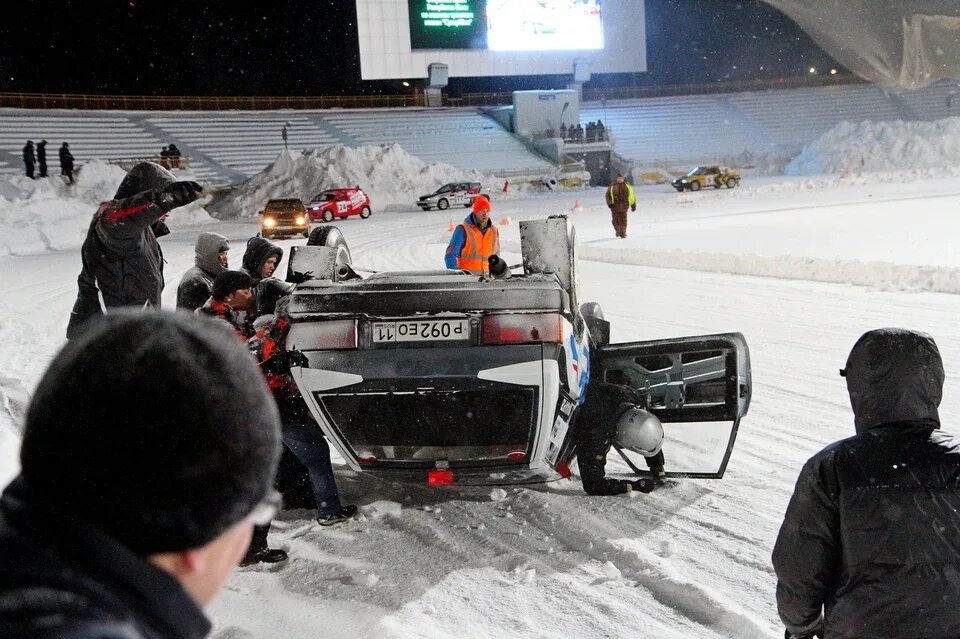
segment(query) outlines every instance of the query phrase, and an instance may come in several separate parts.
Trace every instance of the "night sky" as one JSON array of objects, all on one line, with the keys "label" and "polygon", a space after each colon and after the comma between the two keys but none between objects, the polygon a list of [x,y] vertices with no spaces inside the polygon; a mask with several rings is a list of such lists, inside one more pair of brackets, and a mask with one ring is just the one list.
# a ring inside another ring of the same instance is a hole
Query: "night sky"
[{"label": "night sky", "polygon": [[[398,81],[361,82],[360,78],[354,0],[281,1],[255,2],[252,8],[238,2],[184,2],[157,0],[60,0],[56,2],[26,0],[18,3],[25,18],[14,20],[8,7],[0,31],[0,91],[153,95],[295,95],[401,93],[406,91]],[[648,73],[595,75],[589,86],[652,85],[793,77],[806,74],[812,65],[821,70],[837,65],[789,19],[759,0],[646,0]],[[535,78],[491,78],[451,79],[448,92],[564,87],[570,78],[564,75]]]}]

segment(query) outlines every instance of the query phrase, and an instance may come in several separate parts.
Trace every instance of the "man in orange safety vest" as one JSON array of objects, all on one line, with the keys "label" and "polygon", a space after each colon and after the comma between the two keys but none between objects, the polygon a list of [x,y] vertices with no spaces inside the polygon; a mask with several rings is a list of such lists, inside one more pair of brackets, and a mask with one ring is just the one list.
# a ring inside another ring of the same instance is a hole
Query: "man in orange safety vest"
[{"label": "man in orange safety vest", "polygon": [[445,264],[447,268],[465,270],[478,275],[490,275],[488,260],[490,256],[498,254],[500,250],[499,233],[496,227],[490,222],[491,205],[487,195],[479,194],[473,200],[472,212],[454,230],[445,254]]}]

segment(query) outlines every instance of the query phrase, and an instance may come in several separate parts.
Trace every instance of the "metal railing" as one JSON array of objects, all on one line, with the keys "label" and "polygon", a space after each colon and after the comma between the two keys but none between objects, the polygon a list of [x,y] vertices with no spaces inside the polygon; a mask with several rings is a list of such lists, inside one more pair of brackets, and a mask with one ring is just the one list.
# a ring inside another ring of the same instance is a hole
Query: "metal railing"
[{"label": "metal railing", "polygon": [[[30,93],[14,93],[0,93],[0,107],[34,109],[143,110],[169,111],[174,110],[249,110],[420,107],[424,106],[424,96],[420,93],[396,95],[311,96],[142,96]],[[670,96],[857,84],[866,82],[852,74],[809,78],[805,77],[783,79],[660,86],[632,86],[583,89],[583,102],[590,102]],[[443,106],[459,107],[510,105],[513,101],[512,91],[467,93],[443,96]]]}]

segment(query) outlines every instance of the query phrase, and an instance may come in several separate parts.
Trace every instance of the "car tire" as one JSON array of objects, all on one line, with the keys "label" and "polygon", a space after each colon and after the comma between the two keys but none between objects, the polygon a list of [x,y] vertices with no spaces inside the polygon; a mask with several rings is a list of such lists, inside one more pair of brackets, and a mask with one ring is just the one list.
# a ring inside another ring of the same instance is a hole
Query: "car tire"
[{"label": "car tire", "polygon": [[472,205],[472,201],[464,204],[465,209],[466,208],[470,208]]},{"label": "car tire", "polygon": [[437,204],[437,208],[440,210],[445,210],[449,207],[449,203],[447,199],[446,198],[442,198],[438,200]]},{"label": "car tire", "polygon": [[696,181],[689,183],[689,189],[692,191],[696,191],[700,190],[700,183]]},{"label": "car tire", "polygon": [[726,182],[727,189],[728,188],[734,188],[739,185],[739,180],[736,178],[730,177]]},{"label": "car tire", "polygon": [[346,264],[351,264],[352,260],[348,246],[342,234],[336,226],[324,226],[315,228],[311,231],[307,241],[307,246],[329,246],[336,249],[336,261],[337,265]]},{"label": "car tire", "polygon": [[333,221],[334,217],[333,212],[328,209],[328,210],[324,211],[322,215],[322,219],[323,221],[328,223]]},{"label": "car tire", "polygon": [[714,182],[713,186],[715,189],[719,189],[723,187],[724,185],[723,181],[722,181],[718,179]]},{"label": "car tire", "polygon": [[366,219],[370,217],[371,213],[370,207],[364,206],[361,210],[359,214],[360,218],[362,219]]}]

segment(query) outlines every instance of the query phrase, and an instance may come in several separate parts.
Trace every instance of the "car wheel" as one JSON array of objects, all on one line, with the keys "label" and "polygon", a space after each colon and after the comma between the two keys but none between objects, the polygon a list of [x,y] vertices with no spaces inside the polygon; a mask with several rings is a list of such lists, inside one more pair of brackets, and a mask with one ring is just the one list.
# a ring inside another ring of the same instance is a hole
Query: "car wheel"
[{"label": "car wheel", "polygon": [[734,188],[739,185],[739,180],[736,178],[732,177],[727,180],[726,184],[727,188]]},{"label": "car wheel", "polygon": [[715,189],[719,189],[723,187],[724,185],[722,181],[718,179],[714,182],[713,186]]},{"label": "car wheel", "polygon": [[445,210],[449,207],[449,203],[447,199],[443,198],[441,198],[437,203],[437,208],[440,210]]},{"label": "car wheel", "polygon": [[325,210],[322,215],[322,219],[323,221],[328,223],[333,221],[334,217],[333,212],[329,210]]},{"label": "car wheel", "polygon": [[348,246],[342,234],[336,226],[324,226],[315,228],[311,231],[307,241],[307,246],[329,246],[336,249],[336,261],[337,265],[346,264],[351,264],[352,260]]},{"label": "car wheel", "polygon": [[466,208],[470,208],[472,206],[472,202],[467,202],[469,203],[465,203],[464,206]]},{"label": "car wheel", "polygon": [[700,183],[696,181],[690,183],[689,188],[692,191],[696,191],[700,190]]},{"label": "car wheel", "polygon": [[365,206],[366,207],[363,207],[359,214],[362,219],[366,219],[370,217],[371,213],[371,212],[370,208]]}]

